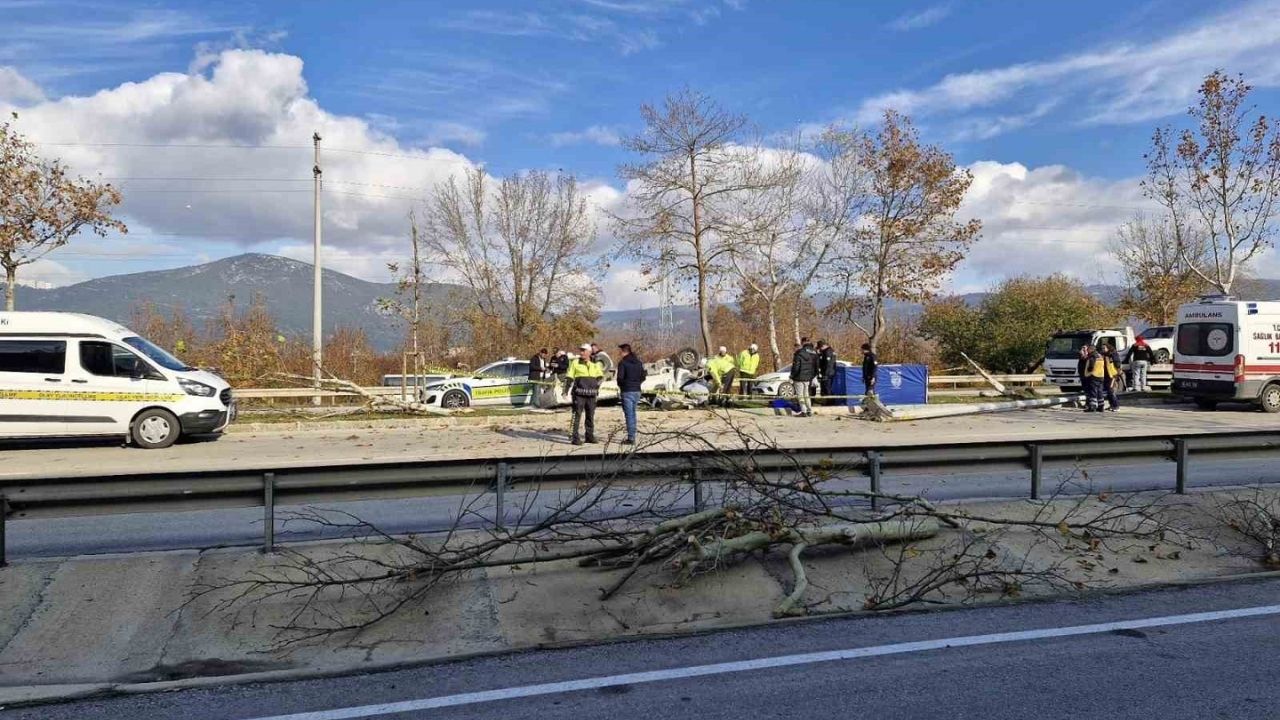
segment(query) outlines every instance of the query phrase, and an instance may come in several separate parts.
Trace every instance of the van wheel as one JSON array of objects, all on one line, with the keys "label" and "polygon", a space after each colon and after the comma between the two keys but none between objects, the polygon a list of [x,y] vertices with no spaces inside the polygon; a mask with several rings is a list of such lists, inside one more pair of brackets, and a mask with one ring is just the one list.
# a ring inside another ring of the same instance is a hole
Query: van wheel
[{"label": "van wheel", "polygon": [[469,401],[465,392],[456,389],[446,392],[442,399],[441,403],[444,408],[453,409],[465,408],[469,406]]},{"label": "van wheel", "polygon": [[1259,400],[1259,404],[1262,410],[1267,413],[1275,413],[1280,412],[1280,384],[1273,383],[1266,386],[1260,395]]},{"label": "van wheel", "polygon": [[1217,399],[1198,397],[1193,400],[1198,409],[1211,411],[1216,410],[1218,403]]},{"label": "van wheel", "polygon": [[176,417],[169,411],[157,408],[153,408],[144,411],[135,417],[131,431],[131,436],[135,445],[145,449],[162,449],[173,445],[181,433],[180,425]]}]

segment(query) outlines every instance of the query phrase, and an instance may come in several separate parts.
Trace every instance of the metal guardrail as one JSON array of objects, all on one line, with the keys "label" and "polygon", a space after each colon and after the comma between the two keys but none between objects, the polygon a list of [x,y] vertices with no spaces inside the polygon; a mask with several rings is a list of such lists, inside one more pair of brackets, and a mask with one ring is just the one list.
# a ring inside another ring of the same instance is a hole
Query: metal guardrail
[{"label": "metal guardrail", "polygon": [[[306,388],[237,388],[234,392],[237,399],[252,399],[257,400],[354,397],[360,397],[357,393],[339,390]],[[987,386],[987,381],[980,375],[938,375],[929,377],[930,388],[956,388],[974,386]],[[995,379],[1006,384],[1023,386],[1028,385],[1041,385],[1045,383],[1043,374],[1022,374],[1020,375],[993,375]],[[377,396],[400,396],[401,390],[400,386],[370,386],[362,389],[368,393]],[[407,390],[411,393],[416,389],[411,386]]]},{"label": "metal guardrail", "polygon": [[606,476],[623,485],[681,478],[693,486],[696,504],[700,505],[703,484],[726,480],[726,461],[747,461],[763,475],[783,478],[798,467],[822,469],[834,475],[867,477],[871,491],[878,491],[884,473],[941,474],[980,470],[1027,470],[1030,474],[1030,498],[1040,498],[1043,470],[1091,461],[1119,464],[1171,461],[1175,464],[1174,491],[1185,493],[1188,468],[1193,457],[1245,458],[1280,450],[1280,431],[1197,433],[1128,438],[979,442],[936,445],[833,447],[751,451],[729,450],[714,455],[667,451],[597,455],[531,456],[475,460],[401,461],[307,467],[267,466],[248,469],[142,473],[118,475],[0,479],[0,567],[4,562],[5,521],[121,513],[151,513],[249,507],[264,507],[264,549],[274,547],[275,505],[466,494],[479,491],[495,493],[495,522],[501,523],[504,494],[524,486],[570,486],[588,478]]}]

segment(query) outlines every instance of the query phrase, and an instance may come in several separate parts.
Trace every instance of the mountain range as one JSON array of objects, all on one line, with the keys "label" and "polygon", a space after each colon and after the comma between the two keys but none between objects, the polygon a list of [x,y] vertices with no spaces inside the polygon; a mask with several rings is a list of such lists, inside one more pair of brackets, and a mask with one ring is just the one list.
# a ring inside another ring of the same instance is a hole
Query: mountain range
[{"label": "mountain range", "polygon": [[[103,277],[49,290],[19,286],[17,301],[18,309],[83,312],[130,324],[137,309],[148,302],[160,310],[181,309],[197,327],[216,317],[230,297],[240,306],[247,306],[254,297],[260,297],[275,318],[279,329],[286,333],[308,334],[311,328],[312,264],[273,255],[249,253],[188,267]],[[326,334],[341,326],[363,328],[374,348],[385,352],[398,346],[404,333],[398,320],[378,312],[378,299],[396,296],[396,284],[368,282],[329,268],[323,273],[323,309]],[[659,323],[659,308],[603,311],[597,324],[600,331],[629,330]],[[697,325],[696,307],[681,304],[672,309],[677,333],[694,335]],[[465,288],[458,285],[431,283],[425,291],[427,301],[458,301]],[[1280,280],[1250,279],[1247,297],[1280,297]],[[1088,286],[1087,290],[1108,304],[1119,300],[1122,290],[1119,286],[1101,284]],[[901,303],[889,307],[890,314],[909,317],[919,313],[920,305]],[[986,296],[982,292],[960,296],[967,302],[976,304]]]}]

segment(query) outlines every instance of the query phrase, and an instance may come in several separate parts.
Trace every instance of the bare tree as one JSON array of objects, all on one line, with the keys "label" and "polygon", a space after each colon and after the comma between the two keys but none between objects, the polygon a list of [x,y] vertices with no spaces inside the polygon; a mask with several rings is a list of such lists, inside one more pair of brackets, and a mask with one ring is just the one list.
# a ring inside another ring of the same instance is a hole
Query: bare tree
[{"label": "bare tree", "polygon": [[866,331],[873,350],[886,327],[885,305],[891,300],[921,302],[936,296],[944,279],[962,259],[967,248],[978,236],[982,225],[976,218],[962,224],[954,217],[973,179],[970,171],[958,169],[952,156],[937,146],[922,146],[910,119],[888,110],[876,135],[862,137],[856,150],[869,176],[869,196],[863,214],[843,232],[833,275],[840,289],[838,301],[829,309],[853,320],[859,311],[871,311],[872,327]]},{"label": "bare tree", "polygon": [[110,216],[110,209],[121,202],[121,194],[111,185],[71,177],[67,168],[59,160],[46,160],[37,156],[32,145],[7,122],[0,125],[0,265],[4,268],[6,279],[6,310],[15,310],[17,273],[19,267],[36,262],[54,250],[61,247],[82,230],[87,230],[104,237],[108,231],[127,232],[126,224]]},{"label": "bare tree", "polygon": [[1117,229],[1111,244],[1111,253],[1120,263],[1124,276],[1125,290],[1120,302],[1121,309],[1152,324],[1165,325],[1173,323],[1179,305],[1193,299],[1203,291],[1207,284],[1191,267],[1205,263],[1208,251],[1202,234],[1192,231],[1177,232],[1171,219],[1137,216]]},{"label": "bare tree", "polygon": [[709,318],[714,281],[728,269],[729,244],[724,235],[727,219],[723,208],[730,196],[757,186],[762,180],[749,170],[750,151],[737,145],[747,120],[724,109],[702,93],[687,89],[668,96],[660,108],[645,104],[641,109],[646,129],[623,143],[628,149],[646,157],[642,162],[621,166],[620,175],[629,182],[630,207],[615,219],[624,255],[638,260],[655,285],[666,272],[695,287],[704,352],[710,354],[713,347]]},{"label": "bare tree", "polygon": [[[415,378],[421,376],[425,368],[421,342],[423,299],[423,288],[425,281],[423,243],[418,224],[416,211],[410,210],[409,215],[411,256],[407,268],[397,262],[387,263],[388,270],[395,276],[397,293],[395,297],[377,298],[378,307],[381,312],[397,316],[405,323],[406,331],[405,356],[412,359],[412,371]],[[403,362],[404,375],[408,375],[409,363]],[[408,385],[408,378],[402,377],[402,388]]]},{"label": "bare tree", "polygon": [[743,161],[752,176],[770,179],[754,188],[726,197],[727,223],[723,234],[730,241],[727,256],[735,276],[748,295],[759,301],[765,310],[768,342],[774,369],[780,367],[781,353],[778,340],[779,302],[785,298],[803,293],[797,283],[797,266],[805,267],[810,258],[801,254],[815,232],[805,213],[810,184],[805,158],[797,146],[778,150],[769,150],[759,146]]},{"label": "bare tree", "polygon": [[[1165,209],[1176,244],[1183,249],[1183,261],[1202,281],[1224,294],[1230,294],[1241,268],[1272,243],[1277,197],[1280,193],[1280,135],[1265,115],[1255,114],[1247,102],[1251,87],[1239,76],[1232,77],[1217,69],[1201,83],[1199,103],[1187,110],[1196,127],[1177,134],[1170,128],[1158,128],[1153,135],[1151,150],[1147,154],[1148,176],[1143,184],[1146,194]],[[1204,234],[1206,251],[1201,258],[1194,257],[1194,233]]]},{"label": "bare tree", "polygon": [[427,201],[425,247],[433,253],[434,261],[453,273],[469,289],[479,315],[509,332],[516,341],[527,340],[537,326],[568,316],[594,315],[599,291],[587,273],[589,256],[596,228],[575,177],[534,172],[509,176],[494,184],[480,168],[467,170],[461,182],[455,177],[439,184]]}]

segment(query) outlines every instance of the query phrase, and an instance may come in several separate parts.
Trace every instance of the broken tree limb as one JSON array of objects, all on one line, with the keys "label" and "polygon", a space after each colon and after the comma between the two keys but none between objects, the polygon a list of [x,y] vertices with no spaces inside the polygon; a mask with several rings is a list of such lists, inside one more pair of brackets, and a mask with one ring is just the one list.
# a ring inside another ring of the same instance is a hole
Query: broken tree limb
[{"label": "broken tree limb", "polygon": [[789,528],[777,532],[755,531],[738,536],[705,543],[700,542],[693,536],[689,537],[690,550],[686,562],[689,567],[716,562],[731,555],[770,548],[776,545],[790,544],[789,561],[794,577],[793,589],[774,611],[775,617],[797,614],[808,583],[800,555],[807,549],[814,546],[834,544],[857,547],[923,539],[937,535],[940,523],[934,518],[910,518],[875,522],[835,524],[803,529]]},{"label": "broken tree limb", "polygon": [[[374,395],[364,388],[353,382],[330,376],[321,379],[321,389],[347,392],[365,399],[368,407],[374,410],[394,409],[406,412],[436,415],[454,415],[459,411],[434,407],[414,401],[403,401],[391,396]],[[286,373],[275,373],[273,377],[286,380],[314,383],[314,378]]]}]

